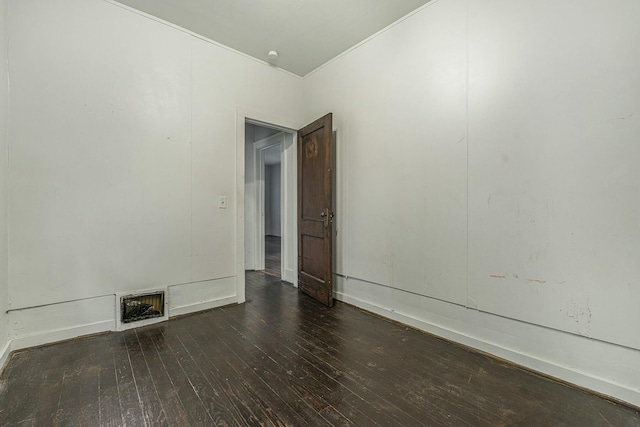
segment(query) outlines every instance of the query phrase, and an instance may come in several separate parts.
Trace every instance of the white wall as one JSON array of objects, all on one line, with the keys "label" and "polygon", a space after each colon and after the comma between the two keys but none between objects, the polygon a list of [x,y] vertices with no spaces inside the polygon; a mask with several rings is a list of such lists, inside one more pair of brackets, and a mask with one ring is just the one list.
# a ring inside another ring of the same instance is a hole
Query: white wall
[{"label": "white wall", "polygon": [[[51,332],[42,320],[46,312],[68,309],[69,301],[82,300],[77,318],[54,323],[59,336],[108,329],[113,322],[106,311],[91,308],[92,301],[103,303],[104,295],[112,303],[113,294],[167,285],[179,302],[180,313],[234,300],[236,296],[236,116],[238,107],[298,120],[300,79],[121,6],[99,0],[11,0],[8,12],[12,112],[9,139],[11,146],[9,284],[11,337],[19,343],[35,343]],[[21,328],[25,318],[40,319],[40,328]],[[229,209],[218,209],[218,195],[228,195]],[[53,303],[55,309],[31,307]]]},{"label": "white wall", "polygon": [[336,264],[338,298],[570,381],[640,405],[640,267],[640,168],[640,25],[640,3],[634,0],[558,2],[435,0],[414,15],[313,73],[305,80],[306,120],[310,121],[332,110],[337,134],[338,159]]},{"label": "white wall", "polygon": [[[265,170],[265,234],[269,236],[274,236],[281,237],[282,233],[281,228],[281,164],[266,165]],[[277,147],[277,151],[280,152],[280,147]]]},{"label": "white wall", "polygon": [[7,0],[0,0],[0,369],[8,355],[7,322],[6,312],[8,307],[8,276],[7,253],[8,244],[7,239],[7,146],[6,137],[7,133],[8,103],[8,80],[7,57]]}]

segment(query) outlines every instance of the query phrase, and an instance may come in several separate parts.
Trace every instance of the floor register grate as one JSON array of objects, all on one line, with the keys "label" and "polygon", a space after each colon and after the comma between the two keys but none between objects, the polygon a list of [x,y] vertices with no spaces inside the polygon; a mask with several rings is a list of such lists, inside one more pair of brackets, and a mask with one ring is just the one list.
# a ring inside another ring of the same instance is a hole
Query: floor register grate
[{"label": "floor register grate", "polygon": [[143,320],[155,318],[164,316],[165,306],[165,294],[163,290],[158,292],[125,296],[121,297],[121,317],[120,321],[125,324]]}]

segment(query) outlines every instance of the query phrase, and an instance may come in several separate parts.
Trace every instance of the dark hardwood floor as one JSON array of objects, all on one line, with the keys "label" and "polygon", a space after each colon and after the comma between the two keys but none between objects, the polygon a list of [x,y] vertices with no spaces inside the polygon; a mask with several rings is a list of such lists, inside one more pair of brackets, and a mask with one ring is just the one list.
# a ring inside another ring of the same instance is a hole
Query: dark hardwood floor
[{"label": "dark hardwood floor", "polygon": [[542,377],[403,326],[385,320],[339,302],[329,309],[275,278],[259,271],[247,273],[247,303],[213,310],[130,331],[88,337],[14,353],[0,378],[0,425],[172,426],[228,425],[251,426],[353,426],[640,426],[640,414],[632,409]]},{"label": "dark hardwood floor", "polygon": [[265,236],[265,273],[278,278],[281,278],[281,238],[274,236]]}]

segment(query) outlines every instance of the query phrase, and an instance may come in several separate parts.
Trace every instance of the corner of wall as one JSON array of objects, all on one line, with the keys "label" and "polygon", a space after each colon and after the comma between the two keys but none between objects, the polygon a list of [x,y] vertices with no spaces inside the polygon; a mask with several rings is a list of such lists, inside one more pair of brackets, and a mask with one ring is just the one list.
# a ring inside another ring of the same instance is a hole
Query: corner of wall
[{"label": "corner of wall", "polygon": [[0,371],[4,366],[11,348],[7,333],[8,283],[8,247],[7,224],[7,161],[7,131],[9,108],[8,57],[7,50],[7,12],[8,4],[7,0],[0,0]]}]

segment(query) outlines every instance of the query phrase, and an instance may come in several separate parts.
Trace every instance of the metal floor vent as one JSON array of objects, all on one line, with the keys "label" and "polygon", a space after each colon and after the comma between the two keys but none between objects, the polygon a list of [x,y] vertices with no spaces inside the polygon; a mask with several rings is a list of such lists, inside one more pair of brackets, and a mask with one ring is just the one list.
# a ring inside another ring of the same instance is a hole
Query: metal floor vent
[{"label": "metal floor vent", "polygon": [[161,292],[131,296],[121,297],[121,323],[128,323],[156,317],[162,317],[164,314],[164,292],[160,291]]},{"label": "metal floor vent", "polygon": [[117,329],[121,330],[167,320],[165,290],[133,294],[119,296],[118,307],[118,325]]}]

